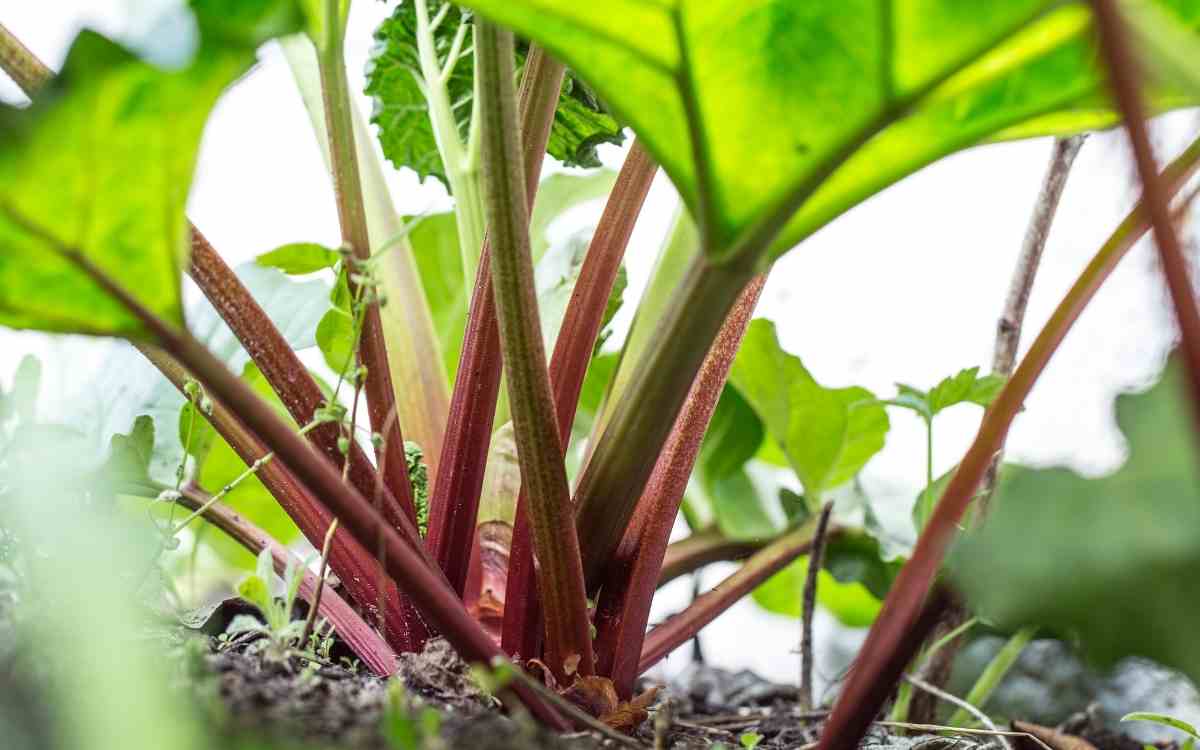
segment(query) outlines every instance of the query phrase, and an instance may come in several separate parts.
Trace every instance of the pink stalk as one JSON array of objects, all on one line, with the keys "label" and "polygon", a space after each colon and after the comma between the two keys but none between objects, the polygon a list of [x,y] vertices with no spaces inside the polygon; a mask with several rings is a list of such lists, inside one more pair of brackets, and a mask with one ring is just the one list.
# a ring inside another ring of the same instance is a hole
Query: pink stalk
[{"label": "pink stalk", "polygon": [[[648,153],[635,140],[624,162],[589,247],[558,335],[549,370],[554,397],[559,434],[563,437],[563,451],[567,448],[581,389],[603,321],[603,317],[631,234],[657,168]],[[522,488],[517,504],[506,588],[502,645],[507,653],[530,657],[541,653],[541,608],[535,583],[535,569],[526,493]]]},{"label": "pink stalk", "polygon": [[[444,442],[430,501],[427,546],[456,592],[461,596],[465,590],[481,492],[486,466],[502,370],[500,344],[491,274],[491,241],[485,235],[449,412]],[[527,57],[520,93],[519,112],[528,209],[532,209],[565,68],[534,46]]]},{"label": "pink stalk", "polygon": [[596,618],[598,633],[597,644],[601,673],[612,678],[619,694],[628,699],[640,671],[639,660],[653,596],[656,590],[671,531],[706,430],[765,282],[765,275],[759,274],[748,284],[723,324],[700,370],[661,454],[629,526],[605,572]]}]

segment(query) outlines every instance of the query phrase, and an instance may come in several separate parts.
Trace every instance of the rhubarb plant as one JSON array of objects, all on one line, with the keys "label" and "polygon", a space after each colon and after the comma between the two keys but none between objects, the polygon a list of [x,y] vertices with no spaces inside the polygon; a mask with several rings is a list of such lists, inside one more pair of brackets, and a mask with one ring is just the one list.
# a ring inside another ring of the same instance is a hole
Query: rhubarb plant
[{"label": "rhubarb plant", "polygon": [[[1200,144],[1158,173],[1142,122],[1148,113],[1198,103],[1186,60],[1155,47],[1154,39],[1200,40],[1200,6],[1181,0],[1145,0],[1134,34],[1111,2],[759,2],[624,1],[592,5],[565,0],[403,0],[376,33],[365,93],[375,101],[370,129],[358,114],[345,63],[350,0],[260,0],[239,4],[194,0],[175,9],[197,34],[190,60],[165,69],[93,31],[81,32],[56,73],[0,26],[0,64],[33,101],[0,112],[0,325],[125,339],[177,390],[169,430],[142,420],[114,449],[108,470],[128,494],[187,509],[257,556],[259,572],[245,585],[279,630],[289,627],[263,590],[271,568],[287,570],[286,544],[304,537],[343,584],[326,598],[296,567],[289,579],[374,671],[388,675],[398,653],[419,650],[435,634],[478,665],[517,662],[524,671],[500,694],[558,730],[577,724],[580,708],[615,726],[636,726],[653,694],[634,695],[636,679],[744,595],[793,615],[819,601],[873,630],[822,736],[822,748],[854,747],[949,600],[932,581],[1018,410],[1067,331],[1131,243],[1153,226],[1181,329],[1182,379],[1200,396],[1200,322],[1166,201],[1200,165]],[[858,203],[939,158],[981,143],[1110,127],[1127,123],[1146,197],[1104,244],[1010,378],[965,370],[927,392],[906,386],[890,401],[854,385],[826,386],[754,311],[775,260]],[[201,131],[217,97],[251,66],[258,45],[280,38],[333,184],[341,245],[329,248],[303,239],[259,254],[256,271],[304,276],[318,315],[295,316],[252,287],[186,217]],[[943,485],[926,469],[921,535],[900,568],[865,504],[829,522],[831,508],[863,494],[855,479],[886,443],[889,404],[917,411],[930,431],[937,412],[963,401],[987,407],[975,442]],[[623,265],[639,215],[660,165],[681,202],[627,336],[611,325],[625,299]],[[647,629],[659,583],[724,558],[746,562],[676,617]],[[402,217],[392,204],[373,139],[392,166],[442,181],[453,211]],[[1006,596],[991,601],[1014,623],[1033,618],[1089,632],[1074,598],[1051,596],[1065,613]],[[959,581],[968,590],[1008,529],[1021,500],[965,548]],[[624,125],[634,134],[619,171],[541,175],[545,164],[597,167],[599,144],[621,144]],[[587,200],[604,195],[604,209],[594,229],[557,241],[548,227]],[[223,324],[184,311],[183,275],[193,279]],[[178,436],[173,481],[150,477],[166,436]],[[1195,656],[1170,634],[1155,654],[1191,670]],[[317,344],[334,379],[313,375],[296,351]],[[1144,82],[1134,57],[1144,57],[1173,71]],[[240,518],[240,492],[275,514]],[[1030,555],[1014,571],[1055,586]],[[219,352],[210,323],[245,353]],[[1047,538],[1063,523],[1061,507],[1043,521]],[[693,535],[669,543],[680,513]],[[1081,602],[1105,596],[1100,587],[1076,590]],[[1128,475],[1155,487],[1155,471]]]}]

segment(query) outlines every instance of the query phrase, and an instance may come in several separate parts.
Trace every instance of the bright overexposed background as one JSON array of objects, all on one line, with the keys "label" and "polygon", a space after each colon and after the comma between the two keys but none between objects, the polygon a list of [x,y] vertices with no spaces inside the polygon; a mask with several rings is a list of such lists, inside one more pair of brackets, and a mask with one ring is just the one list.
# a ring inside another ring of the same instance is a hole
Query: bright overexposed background
[{"label": "bright overexposed background", "polygon": [[[1044,139],[975,149],[944,160],[855,209],[782,259],[772,273],[757,314],[776,320],[783,342],[827,386],[859,384],[889,396],[898,380],[925,388],[964,367],[990,364],[995,324],[1052,143]],[[337,245],[338,231],[332,191],[301,102],[280,51],[268,45],[257,67],[223,97],[208,123],[188,215],[232,264],[290,241],[309,240]],[[1008,440],[1009,457],[1032,464],[1065,463],[1091,475],[1119,466],[1126,449],[1113,421],[1112,398],[1118,391],[1146,386],[1161,367],[1175,334],[1151,247],[1144,242],[1126,259],[1079,321],[1031,395]],[[1122,135],[1108,132],[1089,138],[1070,177],[1033,294],[1022,344],[1028,344],[1074,278],[1131,204],[1137,191]],[[1,0],[0,19],[49,65],[59,66],[77,29],[87,25],[134,44],[152,30],[130,0],[54,0],[38,3]],[[753,669],[778,680],[796,679],[798,623],[766,613],[743,601],[705,631],[706,656],[716,664]],[[924,478],[924,430],[915,416],[896,412],[886,449],[867,466],[862,481],[880,513],[903,520]],[[19,357],[30,351],[46,358],[45,409],[51,412],[98,376],[75,345],[71,363],[54,360],[61,342],[40,334],[0,330],[0,382],[8,382]],[[677,200],[667,179],[658,176],[627,252],[631,301],[644,286]],[[962,407],[938,419],[934,472],[950,469],[970,443],[980,410]],[[355,2],[347,48],[352,88],[359,90],[373,30],[393,4]],[[410,215],[449,205],[444,189],[434,181],[422,185],[412,173],[388,175],[397,210]],[[840,629],[820,612],[818,638],[827,642],[820,670],[827,679],[843,666],[861,634]],[[1161,158],[1171,158],[1197,123],[1194,113],[1179,113],[1160,120],[1155,129]],[[686,604],[692,583],[681,580],[664,591],[655,610],[658,618]],[[0,75],[0,98],[18,104],[25,97]],[[706,587],[728,574],[732,566],[716,565],[702,575]],[[619,168],[623,149],[604,147],[604,164]],[[666,665],[670,671],[689,659],[683,648]],[[621,318],[627,326],[633,305],[627,305]],[[598,217],[599,200],[585,209]],[[169,59],[171,49],[154,51]]]}]

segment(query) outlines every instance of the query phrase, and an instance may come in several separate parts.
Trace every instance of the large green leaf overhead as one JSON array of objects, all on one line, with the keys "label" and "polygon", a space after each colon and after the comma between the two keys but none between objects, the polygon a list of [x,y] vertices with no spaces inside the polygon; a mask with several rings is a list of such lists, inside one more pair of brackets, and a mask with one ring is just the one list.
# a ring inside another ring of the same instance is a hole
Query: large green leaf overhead
[{"label": "large green leaf overhead", "polygon": [[1162,381],[1144,394],[1123,396],[1117,400],[1116,417],[1130,447],[1126,464],[1111,475],[1089,480],[1065,468],[1034,470],[1014,467],[1001,481],[993,512],[982,530],[964,541],[953,560],[952,573],[977,610],[1005,628],[1035,623],[1077,635],[1086,654],[1107,665],[1130,654],[1148,657],[1200,680],[1200,641],[1195,634],[1200,617],[1200,450],[1180,362],[1173,362]]},{"label": "large green leaf overhead", "polygon": [[292,0],[195,0],[191,5],[201,35],[193,63],[179,70],[165,70],[150,64],[96,33],[84,31],[75,39],[61,72],[26,110],[0,105],[0,324],[20,328],[138,337],[146,334],[141,323],[70,258],[75,253],[134,296],[139,303],[168,322],[183,324],[179,277],[187,254],[187,224],[184,212],[200,138],[209,110],[224,87],[252,63],[256,44],[271,34],[299,25],[301,17]]},{"label": "large green leaf overhead", "polygon": [[[1086,3],[1053,0],[617,0],[595,4],[574,0],[464,0],[463,4],[541,44],[570,64],[636,132],[671,177],[706,233],[708,254],[718,260],[738,251],[747,240],[759,246],[787,221],[768,254],[772,258],[857,202],[945,154],[991,139],[1075,131],[1110,123]],[[1186,0],[1143,0],[1164,7],[1177,25],[1194,36],[1200,23],[1200,4]],[[1158,107],[1183,103],[1171,91],[1159,91],[1154,98]]]}]

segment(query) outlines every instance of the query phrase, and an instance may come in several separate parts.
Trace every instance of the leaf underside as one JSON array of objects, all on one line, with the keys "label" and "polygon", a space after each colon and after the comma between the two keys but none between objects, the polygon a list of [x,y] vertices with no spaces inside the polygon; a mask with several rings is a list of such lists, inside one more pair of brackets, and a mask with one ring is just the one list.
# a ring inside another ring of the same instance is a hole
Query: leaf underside
[{"label": "leaf underside", "polygon": [[[786,221],[766,255],[771,259],[863,199],[946,154],[989,140],[1073,132],[1112,125],[1116,118],[1106,101],[1087,3],[1035,0],[981,3],[970,0],[622,0],[601,4],[561,0],[465,0],[465,5],[537,42],[571,66],[635,132],[670,176],[707,236],[707,251],[719,262],[758,229],[764,229],[753,252]],[[1161,9],[1179,31],[1195,37],[1200,29],[1200,6],[1188,0],[1146,0]],[[1155,108],[1183,106],[1196,95],[1164,84],[1149,93]]]}]

